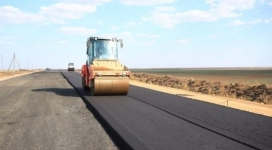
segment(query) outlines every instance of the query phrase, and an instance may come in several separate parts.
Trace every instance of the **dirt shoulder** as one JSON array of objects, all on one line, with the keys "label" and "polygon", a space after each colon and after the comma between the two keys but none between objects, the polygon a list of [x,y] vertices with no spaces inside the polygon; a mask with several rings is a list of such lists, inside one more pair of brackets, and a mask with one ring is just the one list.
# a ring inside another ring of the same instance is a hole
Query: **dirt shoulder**
[{"label": "dirt shoulder", "polygon": [[189,98],[193,100],[197,100],[215,104],[224,106],[232,108],[250,112],[267,116],[272,117],[272,107],[271,105],[267,105],[256,102],[252,102],[244,100],[237,99],[224,97],[218,96],[204,95],[206,94],[197,93],[185,90],[167,87],[160,86],[158,85],[143,83],[138,81],[132,80],[130,80],[130,84],[133,85],[142,87],[162,92],[171,94],[185,97]]},{"label": "dirt shoulder", "polygon": [[267,87],[266,84],[250,85],[243,83],[228,83],[230,84],[223,83],[219,81],[209,81],[203,80],[191,79],[169,75],[163,75],[144,73],[133,73],[131,77],[132,80],[140,81],[141,82],[153,84],[162,86],[169,87],[186,90],[194,92],[199,93],[210,95],[222,96],[224,97],[241,99],[251,101],[267,104],[272,104],[272,89],[271,87]]},{"label": "dirt shoulder", "polygon": [[22,71],[0,71],[0,81],[6,80],[11,78],[23,75],[30,74],[35,72],[39,72],[41,70],[26,70]]}]

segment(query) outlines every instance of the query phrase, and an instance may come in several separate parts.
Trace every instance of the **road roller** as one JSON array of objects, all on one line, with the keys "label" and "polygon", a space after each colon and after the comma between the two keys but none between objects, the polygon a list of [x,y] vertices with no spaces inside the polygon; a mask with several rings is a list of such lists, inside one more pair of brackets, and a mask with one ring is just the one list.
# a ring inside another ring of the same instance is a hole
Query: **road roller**
[{"label": "road roller", "polygon": [[74,71],[74,63],[69,63],[68,66],[68,71]]},{"label": "road roller", "polygon": [[87,59],[86,64],[83,65],[81,69],[82,81],[82,89],[90,91],[91,96],[108,95],[127,95],[129,88],[129,80],[131,73],[129,69],[118,61],[118,49],[123,48],[123,40],[115,38],[95,37],[89,37],[86,42],[87,46]]}]

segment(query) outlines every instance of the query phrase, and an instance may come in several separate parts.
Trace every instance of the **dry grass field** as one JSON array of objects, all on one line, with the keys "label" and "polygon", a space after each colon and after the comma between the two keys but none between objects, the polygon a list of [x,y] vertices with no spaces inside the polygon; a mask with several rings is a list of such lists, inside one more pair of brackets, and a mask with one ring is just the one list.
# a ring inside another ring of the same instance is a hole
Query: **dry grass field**
[{"label": "dry grass field", "polygon": [[10,71],[0,71],[0,78],[8,77],[17,75],[29,73],[34,72],[34,70],[21,70],[23,71],[15,70],[16,71],[12,70]]},{"label": "dry grass field", "polygon": [[264,84],[269,87],[272,87],[272,68],[193,68],[189,69],[179,68],[168,68],[166,69],[132,69],[130,70],[134,73],[146,73],[162,75],[170,75],[188,79],[204,80],[206,81],[215,82],[219,81],[226,84],[230,84],[241,83],[249,85],[257,85]]},{"label": "dry grass field", "polygon": [[186,90],[204,94],[221,96],[259,102],[267,104],[272,104],[272,70],[266,69],[230,69],[224,69],[218,68],[220,69],[132,69],[133,73],[131,79],[134,80],[146,83]]}]

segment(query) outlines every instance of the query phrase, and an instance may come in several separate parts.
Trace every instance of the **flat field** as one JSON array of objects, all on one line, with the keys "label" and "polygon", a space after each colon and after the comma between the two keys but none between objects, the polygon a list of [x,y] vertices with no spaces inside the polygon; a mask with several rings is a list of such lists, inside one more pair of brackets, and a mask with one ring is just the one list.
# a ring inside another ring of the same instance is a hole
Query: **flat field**
[{"label": "flat field", "polygon": [[0,73],[0,78],[2,78],[16,75],[30,73],[35,71],[33,70],[24,70],[20,71],[18,70],[4,71],[1,70]]},{"label": "flat field", "polygon": [[169,75],[176,76],[188,79],[194,79],[210,81],[220,81],[220,82],[229,84],[230,83],[242,83],[250,85],[256,85],[265,84],[269,87],[272,87],[272,68],[157,68],[155,69],[132,69],[130,70],[134,73],[147,73],[163,75]]}]

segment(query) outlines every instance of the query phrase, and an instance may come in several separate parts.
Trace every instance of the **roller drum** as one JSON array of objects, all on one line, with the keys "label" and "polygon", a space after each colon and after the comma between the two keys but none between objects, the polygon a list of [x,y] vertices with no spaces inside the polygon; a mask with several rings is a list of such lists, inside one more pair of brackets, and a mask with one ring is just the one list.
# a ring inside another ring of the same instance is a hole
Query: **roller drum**
[{"label": "roller drum", "polygon": [[95,77],[94,81],[93,94],[94,95],[125,95],[128,93],[129,85],[129,78],[127,77]]}]

